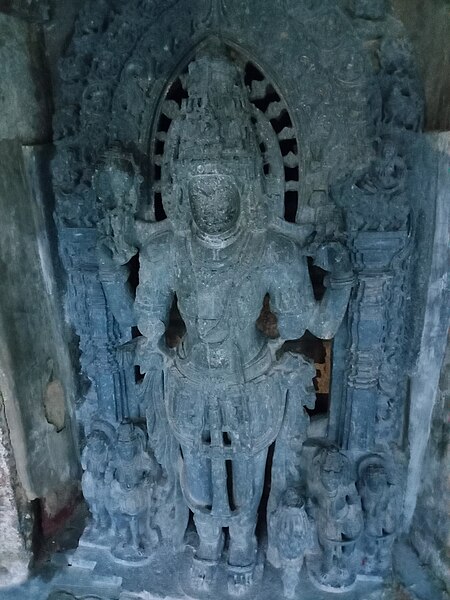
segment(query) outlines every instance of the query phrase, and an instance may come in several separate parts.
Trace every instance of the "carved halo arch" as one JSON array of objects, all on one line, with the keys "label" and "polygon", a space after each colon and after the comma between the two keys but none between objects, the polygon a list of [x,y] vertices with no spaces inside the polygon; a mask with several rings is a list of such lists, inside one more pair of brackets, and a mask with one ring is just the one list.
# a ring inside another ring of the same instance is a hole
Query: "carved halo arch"
[{"label": "carved halo arch", "polygon": [[[286,179],[285,202],[291,205],[289,220],[295,220],[297,204],[300,198],[302,207],[308,203],[316,175],[311,173],[311,147],[319,147],[322,170],[332,178],[342,174],[342,166],[351,171],[356,158],[359,164],[367,158],[366,130],[368,54],[354,32],[349,17],[336,7],[313,7],[303,2],[271,3],[251,0],[247,3],[186,0],[160,2],[137,0],[121,3],[110,0],[92,1],[87,2],[75,27],[75,34],[60,65],[61,80],[54,123],[57,152],[53,170],[58,212],[68,226],[95,226],[95,196],[89,188],[93,165],[105,148],[117,141],[133,154],[147,180],[151,174],[148,152],[154,133],[154,122],[177,75],[186,67],[198,48],[214,35],[220,37],[245,62],[252,65],[263,78],[249,81],[254,103],[265,103],[263,87],[267,84],[279,97],[265,107],[271,122],[283,115],[276,102],[284,104],[295,135],[280,140],[284,147],[296,142],[296,153],[288,149],[283,157]],[[148,202],[149,188],[144,186],[141,193],[142,206]],[[326,37],[321,33],[325,24],[328,28]],[[348,105],[348,111],[342,112],[342,105]]]},{"label": "carved halo arch", "polygon": [[[294,221],[298,207],[300,176],[304,166],[304,158],[299,141],[298,127],[291,116],[292,112],[278,82],[270,68],[254,57],[252,53],[231,37],[221,35],[220,40],[230,53],[230,57],[240,68],[248,93],[249,101],[253,109],[253,119],[263,162],[263,168],[265,189],[269,198],[269,212],[276,217]],[[140,209],[149,219],[157,221],[165,218],[161,189],[161,165],[164,156],[166,135],[172,121],[176,117],[181,106],[181,99],[187,97],[184,80],[187,69],[199,50],[207,46],[218,35],[210,34],[195,43],[173,70],[172,74],[168,77],[156,105],[148,108],[152,111],[143,119],[149,123],[146,135],[147,140],[146,191],[143,201],[147,206]]]}]

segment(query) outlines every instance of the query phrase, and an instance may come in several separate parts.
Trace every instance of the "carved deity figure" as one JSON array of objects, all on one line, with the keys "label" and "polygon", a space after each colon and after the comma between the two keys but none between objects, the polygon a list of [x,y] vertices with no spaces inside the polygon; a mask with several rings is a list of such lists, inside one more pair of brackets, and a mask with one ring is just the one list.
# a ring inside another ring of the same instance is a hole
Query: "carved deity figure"
[{"label": "carved deity figure", "polygon": [[328,589],[332,588],[342,590],[350,587],[355,582],[358,567],[357,562],[357,542],[363,529],[363,523],[360,498],[351,474],[351,465],[349,459],[335,447],[332,446],[321,450],[314,460],[310,473],[309,494],[311,505],[311,511],[317,526],[318,539],[322,552],[321,561],[310,563],[310,573],[319,586]]},{"label": "carved deity figure", "polygon": [[[224,545],[224,527],[228,527],[228,583],[230,593],[241,594],[253,583],[257,555],[256,520],[263,489],[268,449],[281,431],[289,389],[302,412],[301,400],[296,397],[296,389],[304,389],[303,370],[285,369],[275,353],[286,339],[300,338],[307,329],[323,339],[334,336],[346,309],[353,278],[344,248],[321,251],[328,256],[328,288],[320,303],[314,297],[305,254],[284,229],[275,227],[263,183],[263,165],[255,130],[258,118],[249,103],[241,71],[227,58],[225,49],[211,45],[190,64],[187,79],[187,97],[168,131],[162,168],[164,206],[168,219],[158,224],[140,224],[140,278],[135,304],[138,328],[147,340],[141,347],[141,369],[147,373],[157,365],[156,352],[164,356],[163,398],[170,430],[177,443],[181,466],[179,475],[184,498],[193,513],[199,539],[191,570],[191,585],[206,589],[210,588]],[[175,297],[186,328],[185,336],[174,350],[167,349],[164,336]],[[277,316],[280,337],[274,344],[255,326],[265,295],[269,294],[271,311]]]},{"label": "carved deity figure", "polygon": [[382,575],[390,568],[392,547],[398,527],[399,502],[398,487],[394,483],[385,465],[382,460],[369,457],[360,464],[359,470],[358,489],[360,494],[364,518],[364,535],[361,541],[363,555],[362,566],[364,573],[370,575]]},{"label": "carved deity figure", "polygon": [[137,206],[137,191],[141,180],[133,160],[124,156],[119,147],[112,146],[97,165],[93,180],[93,186],[97,195],[98,221],[97,227],[98,235],[96,251],[99,268],[99,276],[108,307],[114,317],[115,326],[109,325],[109,334],[111,345],[109,349],[109,370],[116,374],[117,383],[104,384],[105,388],[122,390],[116,399],[116,409],[119,419],[136,418],[140,416],[138,402],[135,392],[134,369],[134,344],[131,340],[131,329],[135,324],[133,308],[134,298],[128,281],[129,271],[125,265],[136,254],[134,217]]},{"label": "carved deity figure", "polygon": [[312,527],[305,509],[305,501],[295,489],[288,488],[283,495],[278,507],[270,517],[270,527],[274,533],[275,543],[282,570],[282,576],[285,598],[294,598],[305,556],[313,550],[313,536]]},{"label": "carved deity figure", "polygon": [[[409,209],[405,194],[405,188],[406,166],[395,145],[391,140],[387,139],[380,142],[377,149],[377,154],[370,166],[356,177],[352,176],[343,182],[336,185],[332,190],[332,194],[337,204],[343,207],[346,213],[347,229],[354,230],[388,231],[404,227],[408,217]],[[389,206],[389,211],[385,210],[385,206]]]},{"label": "carved deity figure", "polygon": [[106,483],[110,485],[110,509],[116,534],[120,541],[112,550],[114,557],[130,562],[139,561],[146,558],[149,549],[155,541],[156,533],[151,530],[149,512],[152,507],[153,485],[158,473],[158,467],[153,457],[145,451],[145,439],[143,431],[129,423],[119,424],[116,450],[109,464],[105,477]]},{"label": "carved deity figure", "polygon": [[83,536],[83,542],[87,544],[103,545],[108,543],[108,537],[111,527],[111,520],[108,508],[109,487],[105,480],[105,476],[111,455],[115,433],[114,429],[109,423],[97,421],[88,436],[81,458],[81,465],[83,469],[82,484],[83,494],[92,515],[92,524],[88,527]]}]

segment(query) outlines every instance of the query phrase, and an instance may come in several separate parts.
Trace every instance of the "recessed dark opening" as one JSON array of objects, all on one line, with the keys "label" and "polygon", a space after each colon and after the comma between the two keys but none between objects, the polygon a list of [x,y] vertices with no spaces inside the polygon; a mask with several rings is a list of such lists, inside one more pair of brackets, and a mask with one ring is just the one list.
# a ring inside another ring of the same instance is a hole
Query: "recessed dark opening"
[{"label": "recessed dark opening", "polygon": [[314,408],[312,409],[305,407],[305,409],[309,416],[311,417],[328,414],[329,410],[329,394],[322,394],[316,393],[316,400]]},{"label": "recessed dark opening", "polygon": [[161,221],[165,219],[166,218],[166,214],[163,206],[161,193],[157,192],[154,195],[154,206],[155,220],[157,221]]},{"label": "recessed dark opening", "polygon": [[165,115],[166,114],[161,113],[160,118],[158,124],[158,131],[168,132],[171,122],[172,122],[170,118]]},{"label": "recessed dark opening", "polygon": [[274,130],[277,134],[281,132],[285,127],[292,127],[292,122],[286,109],[283,109],[278,117],[273,117],[270,121]]},{"label": "recessed dark opening", "polygon": [[165,144],[163,140],[156,140],[155,143],[155,155],[159,155],[163,157]]},{"label": "recessed dark opening", "polygon": [[309,273],[311,280],[313,288],[314,294],[316,300],[321,300],[325,292],[324,279],[327,272],[313,263],[313,258],[308,256],[308,265]]},{"label": "recessed dark opening", "polygon": [[279,143],[282,155],[285,156],[291,152],[295,154],[297,154],[298,149],[297,148],[297,141],[294,139],[287,139],[285,140],[280,140],[280,142]]},{"label": "recessed dark opening", "polygon": [[266,520],[267,512],[267,506],[271,488],[273,458],[275,447],[275,442],[271,444],[268,450],[265,471],[265,475],[263,492],[258,511],[258,517],[256,531],[257,538],[264,538],[267,531],[267,524]]},{"label": "recessed dark opening", "polygon": [[225,431],[223,433],[223,442],[224,446],[229,447],[232,445],[231,439],[229,433]]},{"label": "recessed dark opening", "polygon": [[265,96],[263,98],[252,100],[252,103],[260,110],[264,113],[266,112],[270,104],[274,102],[279,102],[280,98],[278,94],[271,85],[268,85]]},{"label": "recessed dark opening", "polygon": [[132,339],[143,336],[142,335],[142,334],[137,326],[133,326],[131,329],[132,337]]},{"label": "recessed dark opening", "polygon": [[188,93],[183,87],[180,78],[177,78],[171,86],[167,94],[166,98],[170,100],[174,100],[178,105],[181,109],[182,100],[188,98]]},{"label": "recessed dark opening", "polygon": [[136,384],[140,384],[143,380],[145,376],[145,373],[142,373],[139,365],[135,365],[134,370],[135,382]]},{"label": "recessed dark opening", "polygon": [[231,510],[235,510],[236,508],[234,500],[233,485],[233,464],[232,460],[226,460],[227,485],[228,498],[229,504]]},{"label": "recessed dark opening", "polygon": [[172,304],[169,315],[169,322],[168,326],[166,330],[166,342],[168,346],[172,348],[177,346],[184,335],[186,330],[186,327],[178,308],[177,300],[177,296],[175,294]]},{"label": "recessed dark opening", "polygon": [[298,166],[292,167],[290,167],[284,166],[285,180],[288,181],[299,181],[299,170]]},{"label": "recessed dark opening", "polygon": [[251,82],[255,80],[259,81],[263,81],[265,78],[259,69],[251,62],[247,62],[245,66],[244,81],[246,86],[250,86]]},{"label": "recessed dark opening", "polygon": [[291,340],[285,343],[283,347],[285,351],[288,351],[301,354],[313,361],[316,366],[316,375],[312,381],[316,390],[320,389],[322,391],[316,391],[316,399],[314,408],[310,409],[305,407],[306,411],[310,417],[327,414],[329,410],[329,380],[320,378],[320,386],[318,378],[322,369],[326,365],[327,353],[326,342],[315,336],[310,332],[306,330],[303,336],[296,340]]},{"label": "recessed dark opening", "polygon": [[295,222],[298,206],[298,193],[295,191],[286,191],[284,197],[284,208],[285,206],[284,216],[285,220],[289,222]]},{"label": "recessed dark opening", "polygon": [[273,339],[277,338],[279,334],[277,326],[277,320],[276,316],[272,312],[270,306],[270,298],[269,294],[265,294],[260,314],[256,322],[257,328],[262,332],[269,338]]},{"label": "recessed dark opening", "polygon": [[139,257],[139,252],[130,259],[126,265],[129,274],[128,278],[128,282],[129,286],[134,298],[135,298],[137,288],[139,284],[139,270],[140,266]]}]

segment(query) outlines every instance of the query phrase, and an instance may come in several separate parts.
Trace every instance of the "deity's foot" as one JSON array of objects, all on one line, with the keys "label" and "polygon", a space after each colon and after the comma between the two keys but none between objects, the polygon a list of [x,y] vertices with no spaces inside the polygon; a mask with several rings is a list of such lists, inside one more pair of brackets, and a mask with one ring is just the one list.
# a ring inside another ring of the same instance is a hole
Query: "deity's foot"
[{"label": "deity's foot", "polygon": [[204,592],[210,591],[215,579],[217,573],[218,565],[217,561],[200,558],[194,555],[190,570],[190,584],[193,589],[197,591]]},{"label": "deity's foot", "polygon": [[129,543],[121,542],[114,547],[111,551],[113,558],[117,561],[122,563],[127,564],[138,566],[145,564],[150,560],[149,554],[144,548],[131,545]]},{"label": "deity's foot", "polygon": [[254,583],[257,552],[257,545],[255,535],[248,535],[248,531],[243,530],[243,536],[239,537],[239,531],[233,531],[233,536],[231,536],[228,557],[228,593],[235,596],[245,595],[252,587]]},{"label": "deity's foot", "polygon": [[308,565],[308,571],[311,580],[318,589],[336,592],[346,592],[351,590],[354,586],[356,580],[356,576],[354,572],[334,566],[326,570],[323,565],[313,563]]},{"label": "deity's foot", "polygon": [[228,565],[228,594],[235,596],[242,596],[248,593],[252,587],[254,582],[254,578],[255,564],[253,563],[246,566],[234,566]]}]

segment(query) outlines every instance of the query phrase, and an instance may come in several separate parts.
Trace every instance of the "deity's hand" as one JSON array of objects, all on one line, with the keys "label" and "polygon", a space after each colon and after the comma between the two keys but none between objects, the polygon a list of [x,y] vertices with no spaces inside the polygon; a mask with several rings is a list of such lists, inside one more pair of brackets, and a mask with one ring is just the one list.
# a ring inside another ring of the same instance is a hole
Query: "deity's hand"
[{"label": "deity's hand", "polygon": [[149,339],[142,335],[141,337],[137,338],[136,349],[135,362],[141,367],[141,371],[146,372],[153,372],[157,370],[162,370],[163,362],[163,356]]},{"label": "deity's hand", "polygon": [[321,246],[318,250],[315,257],[314,264],[330,273],[333,280],[341,280],[352,279],[353,273],[348,250],[340,242],[331,242],[331,243]]}]

